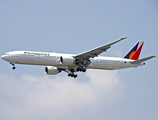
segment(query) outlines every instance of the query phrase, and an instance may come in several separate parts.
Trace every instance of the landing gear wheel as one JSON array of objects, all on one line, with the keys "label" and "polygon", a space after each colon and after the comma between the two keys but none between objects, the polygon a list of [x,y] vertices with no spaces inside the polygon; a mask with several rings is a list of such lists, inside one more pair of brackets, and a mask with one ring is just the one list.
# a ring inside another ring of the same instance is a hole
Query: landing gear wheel
[{"label": "landing gear wheel", "polygon": [[68,74],[69,77],[73,77],[76,78],[77,76],[77,74],[71,73]]},{"label": "landing gear wheel", "polygon": [[74,77],[75,78],[78,76],[75,74]]},{"label": "landing gear wheel", "polygon": [[86,69],[83,69],[83,72],[86,72]]},{"label": "landing gear wheel", "polygon": [[17,68],[15,66],[11,69],[15,70]]},{"label": "landing gear wheel", "polygon": [[71,77],[74,77],[74,74],[71,74]]},{"label": "landing gear wheel", "polygon": [[80,71],[80,67],[76,69],[76,71]]},{"label": "landing gear wheel", "polygon": [[84,72],[86,72],[86,69],[83,69],[83,67],[79,67],[75,70],[77,71]]},{"label": "landing gear wheel", "polygon": [[68,75],[70,78],[71,74],[71,73],[69,73]]},{"label": "landing gear wheel", "polygon": [[81,71],[79,72],[83,71],[83,67],[79,67],[75,70],[77,71]]}]

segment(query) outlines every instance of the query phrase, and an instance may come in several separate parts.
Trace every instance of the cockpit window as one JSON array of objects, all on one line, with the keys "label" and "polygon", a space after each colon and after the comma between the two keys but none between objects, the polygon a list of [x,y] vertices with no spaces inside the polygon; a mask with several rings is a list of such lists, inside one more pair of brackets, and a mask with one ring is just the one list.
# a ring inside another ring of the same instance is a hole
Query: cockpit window
[{"label": "cockpit window", "polygon": [[9,53],[4,54],[7,55],[9,55]]}]

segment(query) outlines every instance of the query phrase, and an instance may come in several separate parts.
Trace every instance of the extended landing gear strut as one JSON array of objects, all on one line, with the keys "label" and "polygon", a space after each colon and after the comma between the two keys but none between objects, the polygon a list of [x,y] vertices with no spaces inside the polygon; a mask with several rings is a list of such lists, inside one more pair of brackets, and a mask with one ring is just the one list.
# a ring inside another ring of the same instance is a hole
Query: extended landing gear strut
[{"label": "extended landing gear strut", "polygon": [[16,68],[14,63],[10,62],[10,63],[13,67],[12,68],[14,71]]}]

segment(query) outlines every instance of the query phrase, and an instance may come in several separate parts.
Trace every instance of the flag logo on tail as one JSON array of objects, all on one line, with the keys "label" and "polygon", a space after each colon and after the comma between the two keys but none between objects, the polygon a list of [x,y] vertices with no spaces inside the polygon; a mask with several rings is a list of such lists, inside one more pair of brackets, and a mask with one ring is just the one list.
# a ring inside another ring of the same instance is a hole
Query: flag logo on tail
[{"label": "flag logo on tail", "polygon": [[134,60],[138,60],[139,58],[140,53],[142,49],[144,42],[145,41],[140,41],[127,53],[124,57],[124,58]]}]

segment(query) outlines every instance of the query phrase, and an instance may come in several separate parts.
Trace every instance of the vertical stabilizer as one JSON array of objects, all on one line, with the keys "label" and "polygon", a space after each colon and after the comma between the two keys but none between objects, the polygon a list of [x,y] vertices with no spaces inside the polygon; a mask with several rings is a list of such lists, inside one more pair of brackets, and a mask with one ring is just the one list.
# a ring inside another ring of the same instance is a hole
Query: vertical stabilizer
[{"label": "vertical stabilizer", "polygon": [[145,41],[140,41],[127,53],[124,57],[124,58],[134,60],[138,60],[139,58],[139,56],[141,52],[144,42]]}]

